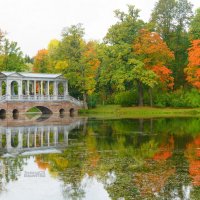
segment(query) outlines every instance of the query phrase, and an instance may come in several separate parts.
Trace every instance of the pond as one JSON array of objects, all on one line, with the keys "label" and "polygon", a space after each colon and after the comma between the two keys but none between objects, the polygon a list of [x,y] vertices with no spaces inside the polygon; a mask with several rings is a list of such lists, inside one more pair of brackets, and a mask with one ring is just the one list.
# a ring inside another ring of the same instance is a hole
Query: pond
[{"label": "pond", "polygon": [[35,118],[24,121],[1,121],[0,130],[0,199],[7,200],[62,200],[67,199],[104,200],[111,199],[115,200],[144,199],[195,199],[200,199],[200,118],[169,118],[147,119],[107,119],[85,118],[57,118],[40,117],[39,120]]}]

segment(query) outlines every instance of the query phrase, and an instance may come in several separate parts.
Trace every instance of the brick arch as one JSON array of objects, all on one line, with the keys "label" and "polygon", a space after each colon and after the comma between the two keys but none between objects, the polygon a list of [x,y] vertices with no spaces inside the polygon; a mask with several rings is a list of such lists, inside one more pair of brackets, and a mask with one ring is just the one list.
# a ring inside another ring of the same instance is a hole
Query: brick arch
[{"label": "brick arch", "polygon": [[52,110],[50,108],[43,106],[34,106],[37,108],[44,114],[53,114]]},{"label": "brick arch", "polygon": [[13,110],[16,109],[19,111],[19,116],[21,116],[27,112],[30,109],[34,107],[36,107],[41,110],[42,113],[47,114],[54,114],[59,115],[60,113],[59,111],[62,109],[66,110],[65,111],[65,115],[70,115],[70,109],[73,108],[75,114],[77,114],[78,110],[82,107],[76,105],[73,103],[64,101],[58,102],[54,101],[50,102],[19,102],[15,101],[17,102],[9,102],[7,103],[3,106],[1,107],[0,105],[0,111],[1,109],[5,109],[5,110],[8,115],[9,116],[13,117],[12,114]]}]

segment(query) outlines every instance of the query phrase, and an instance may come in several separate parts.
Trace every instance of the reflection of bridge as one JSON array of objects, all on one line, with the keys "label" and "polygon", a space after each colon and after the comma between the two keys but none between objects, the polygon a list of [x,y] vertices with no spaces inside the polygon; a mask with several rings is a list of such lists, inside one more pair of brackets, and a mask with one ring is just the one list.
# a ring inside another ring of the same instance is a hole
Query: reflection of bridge
[{"label": "reflection of bridge", "polygon": [[6,152],[9,156],[11,155],[15,155],[20,154],[24,155],[49,152],[56,152],[63,147],[66,147],[68,144],[68,135],[70,131],[83,124],[83,120],[81,119],[74,119],[70,124],[64,125],[49,125],[27,126],[23,126],[15,127],[17,126],[9,127],[0,127],[0,147],[1,151],[5,154]]},{"label": "reflection of bridge", "polygon": [[43,114],[58,113],[71,113],[79,109],[83,106],[82,102],[70,96],[68,92],[68,83],[66,79],[60,74],[46,74],[28,73],[6,72],[0,72],[0,115],[17,115],[20,113],[24,113],[28,111],[31,107],[37,107]]}]

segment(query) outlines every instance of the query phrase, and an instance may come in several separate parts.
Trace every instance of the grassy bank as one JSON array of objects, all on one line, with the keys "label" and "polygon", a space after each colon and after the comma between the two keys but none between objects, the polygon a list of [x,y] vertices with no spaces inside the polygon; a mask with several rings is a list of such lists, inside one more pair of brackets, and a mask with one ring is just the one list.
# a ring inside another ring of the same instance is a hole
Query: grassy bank
[{"label": "grassy bank", "polygon": [[122,107],[118,105],[107,105],[103,106],[98,106],[97,108],[85,110],[80,110],[80,115],[84,116],[93,117],[97,117],[116,118],[141,118],[160,117],[200,117],[200,108],[191,109],[185,108],[161,108],[141,107]]}]

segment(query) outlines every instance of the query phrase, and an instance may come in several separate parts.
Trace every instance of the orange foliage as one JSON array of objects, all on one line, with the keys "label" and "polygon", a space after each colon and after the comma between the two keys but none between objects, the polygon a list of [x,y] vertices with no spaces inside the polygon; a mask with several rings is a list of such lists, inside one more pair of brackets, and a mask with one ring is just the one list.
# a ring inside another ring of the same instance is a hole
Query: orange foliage
[{"label": "orange foliage", "polygon": [[139,172],[134,174],[134,183],[138,188],[140,192],[140,193],[144,198],[152,196],[153,198],[155,193],[159,193],[162,190],[170,176],[171,176],[175,173],[175,169],[170,167],[165,161],[172,156],[172,152],[174,148],[174,138],[172,137],[171,136],[167,144],[160,145],[159,152],[155,154],[153,158],[156,161],[160,161],[158,162],[150,162],[145,164],[146,169],[149,169],[144,172]]},{"label": "orange foliage", "polygon": [[171,137],[168,144],[166,145],[161,145],[160,149],[159,147],[159,152],[154,155],[153,159],[157,161],[162,161],[166,160],[172,156],[172,151],[174,148],[174,141],[173,137]]},{"label": "orange foliage", "polygon": [[171,70],[164,66],[155,66],[151,69],[153,70],[155,74],[157,74],[162,85],[162,88],[167,89],[173,89],[174,83],[174,78],[171,76],[172,72]]},{"label": "orange foliage", "polygon": [[162,190],[170,176],[171,176],[175,173],[175,169],[169,167],[164,163],[166,162],[159,162],[155,164],[154,164],[151,166],[146,166],[148,170],[148,172],[139,172],[134,174],[134,185],[136,185],[144,199],[148,198],[151,196],[153,200],[155,193],[159,193]]},{"label": "orange foliage", "polygon": [[189,172],[195,186],[200,186],[200,159],[199,161],[200,155],[200,137],[197,137],[193,142],[187,145],[186,157],[188,158],[189,162]]},{"label": "orange foliage", "polygon": [[84,58],[84,60],[90,67],[91,65],[91,70],[92,72],[96,71],[100,64],[100,62],[97,57],[97,53],[95,48],[95,44],[92,42],[88,42],[86,46],[86,48],[83,54]]},{"label": "orange foliage", "polygon": [[188,58],[189,62],[187,68],[185,68],[185,72],[187,77],[186,78],[187,81],[195,87],[200,90],[200,40],[195,40],[193,41],[192,42],[192,47],[188,49]]},{"label": "orange foliage", "polygon": [[46,65],[48,58],[48,50],[44,49],[40,49],[42,50],[39,50],[34,58],[34,63],[33,72],[40,72],[42,67]]},{"label": "orange foliage", "polygon": [[161,66],[174,59],[174,55],[172,51],[170,51],[170,50],[159,34],[155,32],[149,32],[148,30],[144,29],[143,28],[140,32],[139,36],[133,46],[134,52],[134,54],[140,56],[146,67],[152,68],[151,67],[156,65]]},{"label": "orange foliage", "polygon": [[38,157],[35,157],[35,161],[37,164],[39,168],[40,169],[45,170],[49,168],[49,163],[47,163],[43,161],[42,160],[40,156],[36,156]]},{"label": "orange foliage", "polygon": [[97,146],[95,138],[93,136],[93,130],[89,129],[88,132],[88,137],[86,137],[87,141],[86,144],[87,142],[87,149],[88,153],[87,162],[87,173],[89,176],[93,176],[95,174],[94,172],[99,163],[100,159],[100,155],[96,148]]},{"label": "orange foliage", "polygon": [[159,80],[161,81],[162,85],[164,88],[173,89],[174,83],[174,78],[170,75],[172,75],[172,71],[165,66],[162,66],[168,63],[170,61],[174,59],[174,55],[172,51],[171,51],[158,33],[154,32],[150,32],[145,29],[141,29],[140,33],[133,46],[134,52],[135,55],[139,57],[137,58],[142,61],[147,69],[151,69],[152,70],[159,76]]}]

